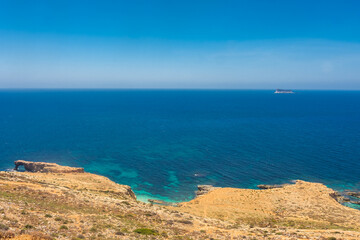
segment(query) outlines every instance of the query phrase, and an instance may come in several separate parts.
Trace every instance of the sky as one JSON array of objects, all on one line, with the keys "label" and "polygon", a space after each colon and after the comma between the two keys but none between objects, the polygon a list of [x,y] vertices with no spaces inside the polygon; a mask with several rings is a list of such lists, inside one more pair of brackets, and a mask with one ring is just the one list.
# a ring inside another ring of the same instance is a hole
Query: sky
[{"label": "sky", "polygon": [[146,88],[215,89],[270,89],[279,88],[302,89],[337,89],[360,90],[360,1],[354,0],[233,0],[199,0],[195,1],[155,0],[133,0],[129,1],[91,0],[0,0],[0,88]]}]

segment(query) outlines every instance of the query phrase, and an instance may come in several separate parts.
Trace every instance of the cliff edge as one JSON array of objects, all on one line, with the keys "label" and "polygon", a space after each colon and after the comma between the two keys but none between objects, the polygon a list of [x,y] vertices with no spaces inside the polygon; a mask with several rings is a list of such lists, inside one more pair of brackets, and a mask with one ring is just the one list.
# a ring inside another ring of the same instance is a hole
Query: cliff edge
[{"label": "cliff edge", "polygon": [[337,192],[319,183],[308,182],[297,180],[295,184],[284,185],[274,188],[270,188],[263,190],[224,188],[215,189],[188,202],[180,204],[178,210],[193,214],[198,216],[207,217],[229,221],[236,223],[246,223],[265,227],[276,226],[291,227],[305,229],[319,229],[338,228],[360,230],[360,211],[341,205],[336,199]]},{"label": "cliff edge", "polygon": [[80,168],[64,166],[59,165],[55,163],[39,162],[34,162],[22,160],[18,160],[14,162],[15,166],[14,170],[18,170],[19,166],[24,166],[25,170],[31,172],[56,173],[84,173],[84,168]]},{"label": "cliff edge", "polygon": [[72,168],[49,163],[42,163],[22,161],[16,161],[14,165],[23,164],[26,172],[0,172],[0,239],[29,240],[70,239],[74,240],[85,239],[192,239],[299,239],[360,239],[360,211],[340,205],[335,199],[334,191],[321,184],[298,181],[294,184],[272,189],[258,190],[227,188],[215,188],[211,186],[200,186],[197,199],[181,204],[177,207],[156,205],[137,201],[134,193],[129,186],[118,184],[105,177],[85,172],[82,168]]}]

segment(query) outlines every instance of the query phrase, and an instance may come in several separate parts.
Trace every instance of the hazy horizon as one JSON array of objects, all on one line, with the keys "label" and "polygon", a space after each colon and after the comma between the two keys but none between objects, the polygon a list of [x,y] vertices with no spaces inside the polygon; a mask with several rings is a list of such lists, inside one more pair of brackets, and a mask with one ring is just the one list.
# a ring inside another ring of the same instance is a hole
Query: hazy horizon
[{"label": "hazy horizon", "polygon": [[130,3],[121,1],[54,1],[50,2],[41,0],[34,2],[5,0],[0,3],[0,88],[5,89],[49,88],[70,89],[202,89],[269,89],[360,90],[360,15],[360,4],[356,1],[278,1],[274,2],[262,1],[199,1],[195,3],[188,1],[177,2],[159,1],[135,1]]}]

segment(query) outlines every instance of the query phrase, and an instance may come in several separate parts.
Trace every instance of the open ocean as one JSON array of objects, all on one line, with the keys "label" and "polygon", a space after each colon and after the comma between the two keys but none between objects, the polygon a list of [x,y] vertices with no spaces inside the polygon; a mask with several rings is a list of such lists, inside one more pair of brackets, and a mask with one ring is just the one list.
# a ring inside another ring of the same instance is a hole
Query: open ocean
[{"label": "open ocean", "polygon": [[65,165],[85,167],[85,171],[104,175],[119,183],[130,185],[140,200],[155,198],[170,201],[183,201],[193,199],[197,184],[210,184],[222,187],[256,188],[256,184],[273,184],[284,183],[297,179],[320,182],[338,190],[349,189],[360,190],[360,91],[298,91],[294,94],[275,94],[268,90],[77,90],[0,90],[0,166],[2,170],[13,168],[13,161],[18,159],[53,162]]}]

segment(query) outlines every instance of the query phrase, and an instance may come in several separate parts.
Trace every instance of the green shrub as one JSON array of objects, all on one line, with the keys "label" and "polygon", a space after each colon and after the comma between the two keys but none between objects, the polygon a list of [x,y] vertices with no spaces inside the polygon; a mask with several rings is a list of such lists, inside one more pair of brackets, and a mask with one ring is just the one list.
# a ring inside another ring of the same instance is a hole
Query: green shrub
[{"label": "green shrub", "polygon": [[9,227],[5,225],[0,223],[0,230],[5,230],[6,232],[9,228]]},{"label": "green shrub", "polygon": [[122,227],[121,232],[128,233],[129,233],[129,230],[127,228],[123,228]]},{"label": "green shrub", "polygon": [[326,239],[331,240],[336,240],[336,237],[329,237]]},{"label": "green shrub", "polygon": [[69,228],[67,226],[63,225],[61,227],[60,225],[60,230],[67,230]]},{"label": "green shrub", "polygon": [[135,229],[134,232],[139,234],[146,235],[158,235],[158,232],[156,230],[145,228],[138,228],[140,229]]},{"label": "green shrub", "polygon": [[51,218],[53,216],[49,214],[45,214],[46,219],[47,218]]},{"label": "green shrub", "polygon": [[26,224],[24,228],[26,229],[30,229],[35,228],[31,225],[27,224],[27,226]]}]

